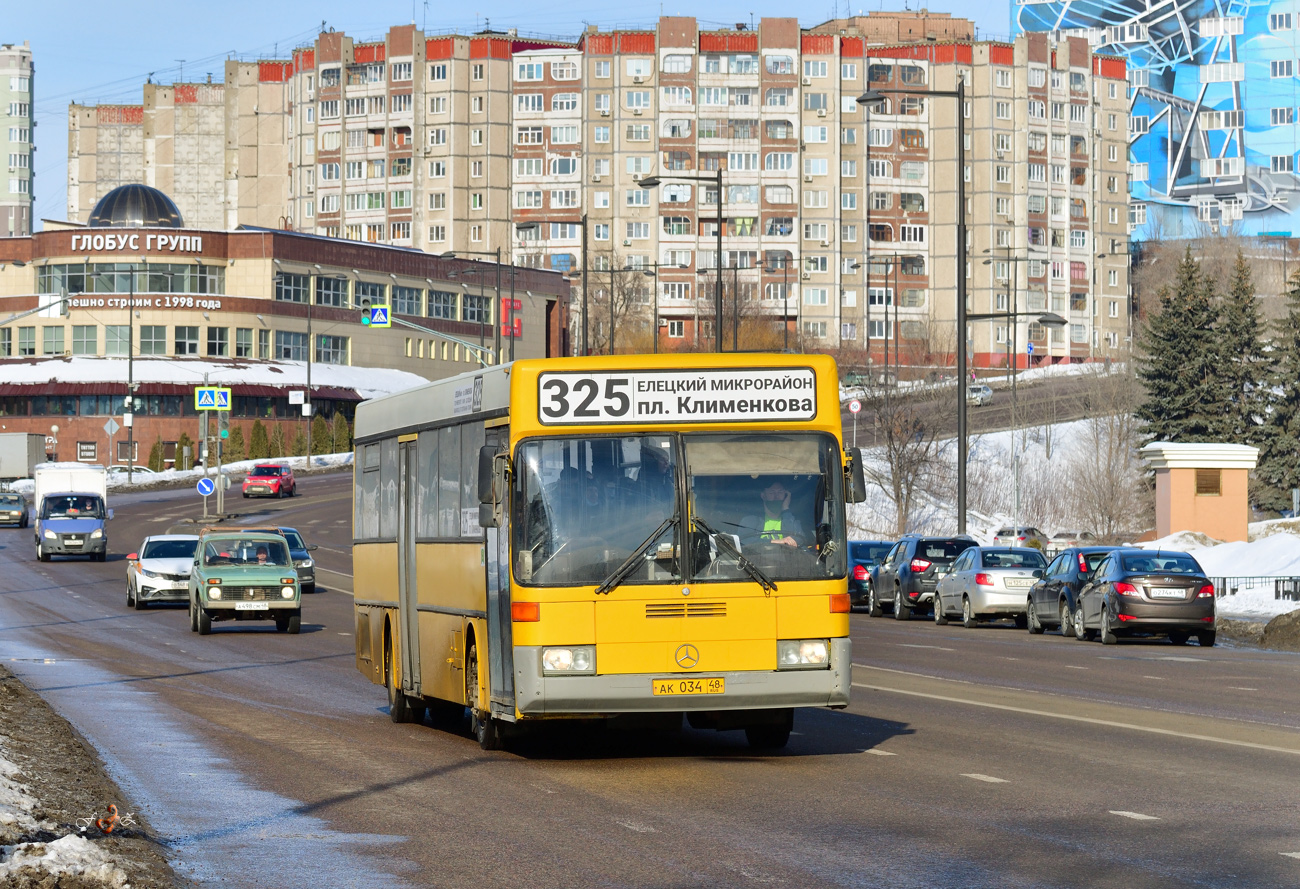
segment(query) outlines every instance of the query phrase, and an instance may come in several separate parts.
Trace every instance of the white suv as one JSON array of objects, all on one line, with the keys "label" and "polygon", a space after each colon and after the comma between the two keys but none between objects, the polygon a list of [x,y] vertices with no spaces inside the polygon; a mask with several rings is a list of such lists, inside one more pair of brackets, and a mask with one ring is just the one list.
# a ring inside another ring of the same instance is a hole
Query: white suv
[{"label": "white suv", "polygon": [[967,389],[966,400],[967,404],[972,404],[978,406],[982,406],[992,400],[993,393],[990,387],[984,384],[970,384]]}]

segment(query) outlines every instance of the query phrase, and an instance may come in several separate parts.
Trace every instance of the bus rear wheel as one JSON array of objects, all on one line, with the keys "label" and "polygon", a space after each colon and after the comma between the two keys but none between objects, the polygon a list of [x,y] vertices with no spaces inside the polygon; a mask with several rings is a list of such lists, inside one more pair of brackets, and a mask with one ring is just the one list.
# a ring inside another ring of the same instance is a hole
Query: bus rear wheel
[{"label": "bus rear wheel", "polygon": [[471,730],[483,750],[501,750],[504,746],[500,723],[487,712],[480,707],[479,694],[478,656],[476,644],[470,644],[467,655],[466,678],[467,685],[466,694],[471,720]]}]

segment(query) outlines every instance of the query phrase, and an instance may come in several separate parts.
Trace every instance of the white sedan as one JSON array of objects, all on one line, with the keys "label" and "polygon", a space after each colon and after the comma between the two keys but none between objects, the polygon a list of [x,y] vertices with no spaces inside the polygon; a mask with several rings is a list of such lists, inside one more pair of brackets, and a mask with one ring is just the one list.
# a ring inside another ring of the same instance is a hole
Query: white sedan
[{"label": "white sedan", "polygon": [[939,581],[935,596],[934,619],[937,624],[945,624],[958,613],[964,626],[974,627],[984,620],[1012,618],[1020,629],[1027,626],[1026,602],[1029,589],[1043,573],[1047,563],[1040,550],[1026,547],[981,546],[968,548],[955,561],[949,573]]},{"label": "white sedan", "polygon": [[158,535],[145,538],[139,551],[128,555],[127,578],[127,606],[141,611],[149,604],[163,602],[187,603],[190,574],[198,542],[197,535]]}]

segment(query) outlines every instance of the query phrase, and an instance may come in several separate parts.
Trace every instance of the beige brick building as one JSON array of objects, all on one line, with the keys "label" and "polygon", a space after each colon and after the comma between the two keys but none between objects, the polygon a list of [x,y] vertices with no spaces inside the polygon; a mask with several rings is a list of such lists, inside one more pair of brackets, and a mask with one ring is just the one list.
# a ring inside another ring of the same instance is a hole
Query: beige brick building
[{"label": "beige brick building", "polygon": [[[948,364],[955,349],[957,275],[965,274],[971,314],[1019,313],[968,325],[972,362],[981,366],[1101,357],[1125,349],[1129,333],[1126,186],[1127,95],[1122,61],[1092,55],[1085,41],[1024,34],[1012,43],[973,41],[971,22],[940,14],[894,12],[836,20],[802,31],[795,18],[763,18],[751,28],[701,30],[693,17],[662,17],[651,30],[588,31],[570,45],[495,31],[466,36],[426,36],[411,26],[393,27],[382,41],[362,43],[332,31],[286,60],[227,64],[224,84],[146,86],[143,105],[71,108],[69,215],[75,220],[114,184],[142,179],[169,192],[183,212],[219,227],[258,225],[465,255],[500,255],[520,264],[588,274],[572,317],[594,351],[605,351],[613,325],[618,348],[648,348],[652,329],[663,349],[713,343],[717,268],[722,267],[725,340],[750,319],[786,320],[789,347],[837,351],[849,364],[895,357],[906,366]],[[904,92],[953,89],[965,80],[967,269],[958,270],[956,101]],[[1048,331],[1033,321],[1044,310],[1067,318],[1065,331]],[[890,95],[870,113],[856,101],[868,87]]]}]

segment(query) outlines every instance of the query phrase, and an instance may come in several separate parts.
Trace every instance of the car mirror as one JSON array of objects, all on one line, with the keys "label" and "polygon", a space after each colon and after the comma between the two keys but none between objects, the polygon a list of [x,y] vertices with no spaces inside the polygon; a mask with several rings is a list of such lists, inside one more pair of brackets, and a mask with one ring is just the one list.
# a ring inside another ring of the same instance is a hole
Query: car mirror
[{"label": "car mirror", "polygon": [[862,455],[861,450],[855,447],[847,449],[847,453],[849,460],[847,468],[848,489],[846,499],[849,503],[860,503],[865,501],[867,496]]},{"label": "car mirror", "polygon": [[127,558],[129,560],[134,561],[138,559],[138,553],[128,553]]},{"label": "car mirror", "polygon": [[1044,570],[1040,568],[1035,568],[1032,573],[1033,577],[1037,578],[1041,578],[1045,576]]},{"label": "car mirror", "polygon": [[314,545],[308,545],[306,548],[307,551],[314,551],[318,549],[318,545],[312,544]]}]

